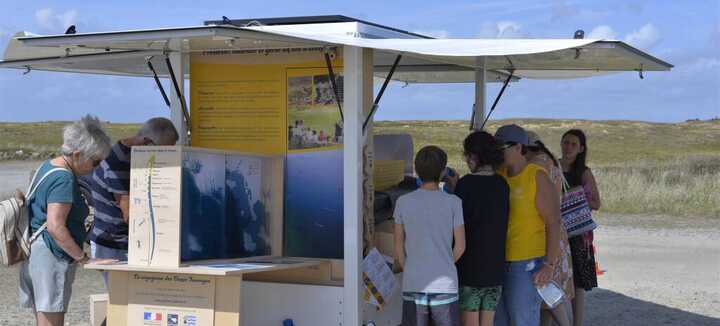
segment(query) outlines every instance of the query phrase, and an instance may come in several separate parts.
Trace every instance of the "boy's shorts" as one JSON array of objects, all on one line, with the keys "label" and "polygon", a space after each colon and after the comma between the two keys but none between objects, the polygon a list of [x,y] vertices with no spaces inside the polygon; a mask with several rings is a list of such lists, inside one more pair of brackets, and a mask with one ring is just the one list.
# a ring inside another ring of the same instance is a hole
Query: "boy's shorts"
[{"label": "boy's shorts", "polygon": [[403,292],[402,326],[460,326],[458,298],[458,294],[431,293]]},{"label": "boy's shorts", "polygon": [[481,287],[461,286],[460,291],[460,309],[463,311],[477,311],[481,310],[486,311],[495,311],[502,292],[502,286],[488,287]]}]

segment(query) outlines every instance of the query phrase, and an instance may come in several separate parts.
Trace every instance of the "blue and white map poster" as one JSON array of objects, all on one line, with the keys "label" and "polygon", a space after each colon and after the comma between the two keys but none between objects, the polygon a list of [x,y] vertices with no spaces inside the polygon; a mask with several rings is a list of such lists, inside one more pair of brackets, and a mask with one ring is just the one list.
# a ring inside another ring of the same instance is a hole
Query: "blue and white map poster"
[{"label": "blue and white map poster", "polygon": [[227,153],[226,158],[225,186],[226,192],[226,216],[224,241],[226,258],[258,256],[269,255],[271,251],[269,232],[269,221],[266,208],[262,201],[262,159],[244,155]]},{"label": "blue and white map poster", "polygon": [[226,257],[225,250],[226,236],[224,232],[226,219],[225,212],[225,154],[201,151],[184,150],[182,161],[182,216],[181,239],[181,261],[222,258]]}]

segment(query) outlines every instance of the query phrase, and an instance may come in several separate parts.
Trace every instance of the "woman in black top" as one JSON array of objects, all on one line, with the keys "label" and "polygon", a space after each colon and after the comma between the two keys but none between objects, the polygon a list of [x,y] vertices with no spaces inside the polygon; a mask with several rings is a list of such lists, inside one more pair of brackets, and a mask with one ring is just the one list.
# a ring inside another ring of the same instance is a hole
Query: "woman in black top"
[{"label": "woman in black top", "polygon": [[509,187],[504,179],[494,171],[503,163],[503,153],[493,136],[485,131],[471,133],[464,141],[464,155],[471,173],[464,176],[459,180],[455,188],[455,193],[462,201],[467,245],[465,253],[457,262],[457,267],[460,286],[460,305],[464,325],[492,325],[496,306],[502,290],[505,268],[505,248],[509,209]]},{"label": "woman in black top", "polygon": [[[571,129],[564,134],[561,140],[561,147],[563,155],[560,161],[563,169],[563,174],[570,187],[583,186],[590,208],[597,211],[600,207],[600,195],[592,172],[586,165],[586,158],[588,150],[585,133],[578,129]],[[592,245],[593,235],[592,230],[583,234],[569,238],[573,267],[573,277],[575,285],[575,296],[572,303],[573,307],[574,325],[582,325],[584,312],[584,292],[598,286],[595,266],[594,249]]]}]

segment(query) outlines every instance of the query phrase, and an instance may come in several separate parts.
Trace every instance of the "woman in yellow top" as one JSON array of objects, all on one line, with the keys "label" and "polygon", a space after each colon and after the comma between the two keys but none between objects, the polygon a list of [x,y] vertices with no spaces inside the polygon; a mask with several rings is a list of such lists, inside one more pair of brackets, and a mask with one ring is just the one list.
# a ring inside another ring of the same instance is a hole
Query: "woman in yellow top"
[{"label": "woman in yellow top", "polygon": [[495,325],[537,326],[540,322],[540,307],[541,299],[536,288],[549,284],[560,257],[560,238],[559,229],[560,217],[559,196],[546,170],[541,166],[528,162],[524,156],[528,145],[528,134],[524,129],[516,125],[506,125],[498,129],[495,136],[502,145],[505,163],[500,172],[506,179],[510,188],[510,209],[506,247],[506,272],[503,293],[495,316]]}]

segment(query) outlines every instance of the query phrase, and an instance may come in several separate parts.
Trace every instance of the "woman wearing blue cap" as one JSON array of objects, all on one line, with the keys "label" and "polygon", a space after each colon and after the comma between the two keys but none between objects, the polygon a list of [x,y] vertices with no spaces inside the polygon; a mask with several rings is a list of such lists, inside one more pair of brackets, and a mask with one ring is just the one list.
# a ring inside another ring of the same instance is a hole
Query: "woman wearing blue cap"
[{"label": "woman wearing blue cap", "polygon": [[560,222],[559,196],[546,170],[541,166],[528,162],[524,156],[527,151],[528,141],[528,133],[522,128],[514,124],[500,127],[494,135],[502,145],[505,162],[499,173],[505,178],[510,188],[510,209],[506,245],[506,271],[503,290],[495,318],[495,325],[537,326],[540,321],[540,307],[541,299],[536,288],[547,285],[550,281],[560,256],[558,227]]}]

